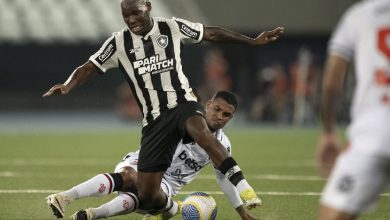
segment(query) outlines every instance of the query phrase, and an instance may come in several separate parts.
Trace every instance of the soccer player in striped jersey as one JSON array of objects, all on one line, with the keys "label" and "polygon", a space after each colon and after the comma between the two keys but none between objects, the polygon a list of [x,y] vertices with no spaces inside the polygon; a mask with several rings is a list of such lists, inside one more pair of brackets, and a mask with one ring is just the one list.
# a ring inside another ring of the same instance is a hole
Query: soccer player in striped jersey
[{"label": "soccer player in striped jersey", "polygon": [[[319,144],[317,158],[321,172],[324,176],[328,175],[335,162],[332,172],[322,194],[318,220],[350,220],[355,219],[361,214],[374,208],[381,194],[389,187],[390,179],[390,125],[389,121],[390,115],[390,0],[367,0],[355,4],[346,11],[330,39],[328,47],[328,56],[324,72],[322,111],[323,130]],[[340,143],[335,126],[336,116],[336,108],[348,68],[354,60],[356,83],[351,109],[351,122],[348,128],[348,147],[340,153]]]},{"label": "soccer player in striped jersey", "polygon": [[[212,163],[207,153],[194,142],[189,142],[182,139],[176,149],[171,165],[165,173],[161,184],[161,188],[168,197],[172,197],[178,194],[182,186],[187,185],[195,179],[203,167]],[[205,116],[208,127],[215,136],[222,144],[231,156],[232,149],[231,144],[228,138],[224,133],[222,129],[233,117],[238,105],[235,95],[227,91],[219,91],[206,103]],[[118,196],[109,202],[102,205],[96,208],[90,208],[77,212],[72,217],[77,220],[84,219],[97,219],[120,215],[128,214],[136,211],[138,201],[135,195],[126,191],[126,189],[122,189]],[[112,181],[109,174],[100,174],[66,191],[57,194],[57,199],[63,201],[62,210],[72,200],[88,197],[98,197],[110,194],[113,190]],[[244,207],[237,190],[221,172],[214,166],[217,181],[221,189],[228,198],[232,205],[243,220],[255,220]],[[115,168],[115,173],[120,173],[124,180],[123,186],[134,186],[136,181],[136,175],[139,151],[128,153],[123,159]],[[164,219],[162,213],[157,216],[145,216],[145,219]]]},{"label": "soccer player in striped jersey", "polygon": [[[263,45],[276,40],[284,30],[281,26],[271,31],[265,31],[255,38],[251,38],[232,31],[217,27],[211,27],[177,18],[168,19],[151,16],[152,4],[147,0],[121,0],[122,16],[127,27],[108,38],[99,51],[90,57],[88,61],[76,69],[63,84],[56,84],[42,96],[46,97],[55,94],[67,94],[76,87],[82,85],[98,73],[105,73],[108,69],[119,68],[123,73],[128,82],[143,115],[141,146],[139,156],[136,188],[139,192],[135,192],[140,201],[140,207],[153,213],[161,212],[169,210],[173,216],[179,208],[178,204],[169,199],[160,189],[160,184],[163,176],[170,164],[177,145],[182,138],[188,137],[192,139],[207,152],[216,167],[235,185],[246,205],[250,208],[257,207],[261,203],[253,189],[245,179],[241,170],[235,161],[208,128],[204,118],[202,107],[199,103],[182,69],[180,54],[183,44],[196,43],[203,41],[239,43],[253,45]],[[115,184],[115,190],[119,190],[123,181],[119,174],[113,173],[112,178]]]}]

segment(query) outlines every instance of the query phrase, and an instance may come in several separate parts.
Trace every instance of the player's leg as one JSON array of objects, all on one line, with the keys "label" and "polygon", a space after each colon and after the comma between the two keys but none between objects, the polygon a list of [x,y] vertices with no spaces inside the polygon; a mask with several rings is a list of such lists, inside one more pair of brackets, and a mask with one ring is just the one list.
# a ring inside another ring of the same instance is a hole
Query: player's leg
[{"label": "player's leg", "polygon": [[165,112],[159,117],[145,127],[144,127],[142,131],[141,148],[139,152],[137,179],[137,183],[138,197],[140,201],[140,209],[153,213],[169,212],[175,215],[179,209],[179,205],[173,201],[161,190],[160,185],[165,172],[171,163],[173,155],[180,140],[180,135],[177,131],[178,118],[176,113],[178,109],[178,107]]},{"label": "player's leg", "polygon": [[320,205],[319,214],[319,220],[352,220],[356,219],[357,216],[347,213],[344,212],[325,205]]},{"label": "player's leg", "polygon": [[[97,175],[90,179],[66,191],[61,192],[56,194],[49,195],[47,198],[47,202],[52,209],[54,215],[60,218],[64,216],[65,207],[72,201],[82,198],[91,197],[100,197],[111,193],[114,191],[128,191],[128,189],[135,187],[136,179],[136,172],[134,168],[128,166],[126,167],[120,167],[116,173],[106,173]],[[117,165],[117,167],[121,164],[123,164],[123,162]]]},{"label": "player's leg", "polygon": [[340,155],[329,179],[325,187],[321,199],[321,203],[318,218],[320,220],[347,220],[356,219],[361,213],[373,210],[379,198],[380,193],[384,191],[389,184],[390,178],[388,171],[389,163],[389,159],[378,155],[370,155],[350,149]]},{"label": "player's leg", "polygon": [[85,219],[87,220],[104,218],[132,213],[137,209],[139,201],[136,196],[132,193],[124,193],[120,192],[119,195],[110,201],[96,208],[90,208],[83,210],[77,212],[72,216],[74,220],[81,220]]},{"label": "player's leg", "polygon": [[164,208],[162,207],[166,202],[166,197],[160,189],[160,184],[165,171],[155,172],[146,172],[138,171],[137,178],[137,184],[138,196],[141,202],[141,209],[146,210],[159,209]]},{"label": "player's leg", "polygon": [[[90,208],[83,210],[77,212],[72,216],[74,220],[79,220],[88,219],[86,220],[94,219],[98,219],[105,218],[133,213],[139,206],[139,201],[136,195],[132,193],[126,192],[119,192],[117,197],[106,203],[96,208]],[[172,190],[167,182],[164,179],[161,184],[161,188],[168,197],[171,197]],[[144,218],[146,219],[166,219],[166,216],[162,217],[163,214],[157,218],[149,215]],[[124,167],[120,170],[127,168],[133,169],[129,167]]]},{"label": "player's leg", "polygon": [[[143,220],[154,220],[169,219],[178,214],[181,213],[182,206],[182,202],[180,201],[176,201],[172,203],[172,208],[157,214],[145,214]],[[161,186],[161,190],[167,195],[168,199],[170,199],[171,200],[173,195],[172,194],[173,192],[171,187],[169,183],[164,179],[162,179]],[[178,206],[177,207],[175,206],[176,202]]]},{"label": "player's leg", "polygon": [[138,154],[137,152],[130,152],[116,165],[115,169],[115,173],[121,174],[123,182],[123,185],[121,191],[125,192],[119,192],[119,195],[109,202],[104,204],[99,207],[95,208],[90,208],[76,212],[72,217],[76,220],[85,219],[96,219],[103,218],[131,213],[138,208],[139,202],[137,197],[135,188],[136,182]]},{"label": "player's leg", "polygon": [[188,135],[192,137],[196,143],[202,147],[208,154],[213,162],[224,175],[235,185],[246,205],[248,209],[261,205],[261,200],[257,196],[252,188],[249,184],[244,177],[242,172],[235,160],[231,157],[229,157],[228,153],[221,143],[215,137],[208,128],[204,117],[197,115],[192,115],[186,120],[185,127]]},{"label": "player's leg", "polygon": [[121,174],[117,173],[105,173],[103,174],[99,174],[84,182],[75,186],[68,190],[55,194],[50,195],[46,198],[47,202],[52,209],[54,215],[61,219],[64,216],[65,208],[71,201],[87,197],[98,197],[106,195],[118,190],[122,189],[123,182]]}]

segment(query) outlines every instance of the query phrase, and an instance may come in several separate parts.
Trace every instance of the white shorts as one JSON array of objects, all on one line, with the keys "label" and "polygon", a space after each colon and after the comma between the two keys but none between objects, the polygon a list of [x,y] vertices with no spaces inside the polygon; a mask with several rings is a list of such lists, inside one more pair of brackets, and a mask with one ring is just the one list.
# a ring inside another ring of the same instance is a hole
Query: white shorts
[{"label": "white shorts", "polygon": [[390,182],[390,158],[370,155],[370,156],[354,151],[350,149],[340,155],[337,161],[330,177],[327,183],[321,198],[321,204],[351,214],[359,214],[363,212],[370,211],[375,208],[380,193],[385,191]]},{"label": "white shorts", "polygon": [[[122,161],[117,164],[115,168],[115,173],[118,173],[122,168],[126,167],[130,167],[136,170],[137,172],[138,156],[138,151],[134,152],[131,152],[126,155],[122,160]],[[172,197],[172,189],[169,183],[163,178],[161,183],[161,187],[165,194],[170,198]]]}]

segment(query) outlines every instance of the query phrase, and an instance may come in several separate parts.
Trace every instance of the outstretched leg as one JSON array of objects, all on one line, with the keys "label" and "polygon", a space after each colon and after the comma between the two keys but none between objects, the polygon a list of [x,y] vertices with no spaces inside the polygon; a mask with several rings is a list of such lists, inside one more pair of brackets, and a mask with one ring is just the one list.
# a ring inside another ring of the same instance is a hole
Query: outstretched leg
[{"label": "outstretched leg", "polygon": [[119,195],[110,201],[96,208],[89,208],[85,210],[81,210],[77,212],[72,216],[74,220],[79,220],[84,219],[88,220],[105,218],[120,215],[129,214],[135,211],[138,206],[138,200],[136,196],[132,193],[120,193]]},{"label": "outstretched leg", "polygon": [[58,218],[64,218],[65,208],[71,201],[76,200],[81,198],[92,197],[100,197],[111,193],[115,191],[119,191],[134,186],[136,181],[135,176],[135,170],[129,167],[129,168],[123,170],[119,173],[106,173],[97,175],[86,181],[71,188],[72,189],[55,194],[50,195],[46,198],[48,203],[52,210],[54,215]]}]

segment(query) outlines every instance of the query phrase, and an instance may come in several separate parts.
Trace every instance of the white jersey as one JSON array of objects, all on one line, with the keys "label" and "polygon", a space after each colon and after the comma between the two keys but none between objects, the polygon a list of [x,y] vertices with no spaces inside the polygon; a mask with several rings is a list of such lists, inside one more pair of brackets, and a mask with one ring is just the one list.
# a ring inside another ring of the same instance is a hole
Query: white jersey
[{"label": "white jersey", "polygon": [[[208,154],[197,144],[194,142],[183,145],[182,140],[178,145],[173,158],[171,165],[165,173],[164,178],[171,186],[175,196],[179,192],[182,186],[187,184],[194,180],[199,173],[201,169],[210,163],[211,161]],[[227,150],[231,155],[231,145],[229,140],[222,130],[218,130],[215,134],[217,138]]]},{"label": "white jersey", "polygon": [[[169,196],[176,196],[180,190],[182,186],[186,185],[196,178],[201,169],[212,162],[207,153],[197,144],[193,142],[185,144],[181,141],[178,145],[172,160],[171,166],[165,172],[161,186],[165,193]],[[235,208],[243,204],[241,199],[237,190],[223,174],[219,170],[215,169],[216,179],[222,190],[227,197],[234,208]],[[128,153],[116,167],[114,172],[118,172],[122,168],[128,166],[132,167],[137,170],[138,154],[139,151]],[[231,156],[231,144],[228,138],[221,129],[215,132],[215,135]]]},{"label": "white jersey", "polygon": [[389,133],[390,129],[390,0],[367,0],[358,3],[349,8],[338,25],[329,43],[329,53],[339,55],[348,60],[354,59],[355,63],[356,81],[357,82],[351,109],[351,124],[348,130],[349,137],[352,147],[365,153],[390,155],[390,137]]}]

